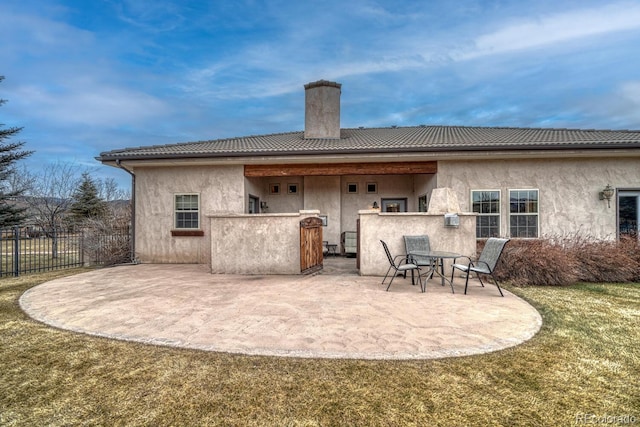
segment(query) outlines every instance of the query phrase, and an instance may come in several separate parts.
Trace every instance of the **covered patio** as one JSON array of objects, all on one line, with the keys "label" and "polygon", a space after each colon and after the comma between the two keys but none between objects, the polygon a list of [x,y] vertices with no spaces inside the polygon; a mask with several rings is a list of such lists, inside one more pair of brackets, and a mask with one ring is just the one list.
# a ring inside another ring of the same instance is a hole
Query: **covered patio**
[{"label": "covered patio", "polygon": [[292,275],[212,275],[207,266],[192,264],[143,264],[102,269],[54,280],[30,289],[20,299],[21,308],[32,318],[58,328],[115,339],[212,351],[254,355],[321,358],[384,359],[428,359],[479,354],[515,346],[533,337],[543,323],[539,313],[529,304],[507,291],[503,299],[493,285],[482,288],[475,281],[467,295],[463,294],[464,282],[458,278],[454,281],[455,293],[431,279],[424,294],[407,279],[397,278],[389,292],[384,291],[380,277],[358,276],[352,265],[353,259],[328,257],[323,273],[308,276]]}]

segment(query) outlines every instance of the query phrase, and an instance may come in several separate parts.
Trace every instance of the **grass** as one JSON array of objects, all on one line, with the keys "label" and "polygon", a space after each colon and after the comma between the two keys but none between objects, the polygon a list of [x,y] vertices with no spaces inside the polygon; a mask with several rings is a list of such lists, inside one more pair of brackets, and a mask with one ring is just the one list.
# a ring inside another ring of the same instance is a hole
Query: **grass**
[{"label": "grass", "polygon": [[637,380],[640,369],[640,287],[636,284],[583,284],[567,287],[530,287],[509,289],[531,302],[542,313],[544,321],[540,334],[520,346],[486,355],[423,361],[322,360],[243,356],[160,347],[101,339],[52,328],[29,319],[20,309],[16,301],[25,290],[37,284],[70,273],[66,271],[0,280],[0,426],[117,425],[331,426],[335,425],[434,426],[456,425],[535,426],[579,425],[581,414],[631,416],[640,424],[640,391]]}]

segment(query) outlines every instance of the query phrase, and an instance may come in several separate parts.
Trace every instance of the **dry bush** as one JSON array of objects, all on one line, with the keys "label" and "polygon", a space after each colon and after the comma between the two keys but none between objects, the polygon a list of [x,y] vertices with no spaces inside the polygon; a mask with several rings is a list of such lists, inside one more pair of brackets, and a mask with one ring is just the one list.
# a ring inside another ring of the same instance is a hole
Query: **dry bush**
[{"label": "dry bush", "polygon": [[624,250],[622,243],[615,241],[595,241],[587,239],[576,239],[570,249],[578,261],[579,265],[579,280],[585,282],[626,282],[633,281],[636,277],[639,266],[630,255],[630,253]]},{"label": "dry bush", "polygon": [[631,265],[630,268],[634,271],[631,274],[632,278],[628,281],[635,282],[640,282],[640,241],[637,236],[629,237],[631,236],[625,236],[620,239],[618,249],[623,256],[628,260]]},{"label": "dry bush", "polygon": [[107,266],[131,262],[132,259],[130,237],[129,218],[125,215],[113,215],[109,217],[97,219],[89,219],[84,221],[83,225],[85,261],[90,264],[99,264]]},{"label": "dry bush", "polygon": [[98,264],[106,266],[126,263],[131,261],[131,244],[128,228],[115,229],[95,228],[86,228],[83,230],[84,240],[84,251],[85,261],[89,264]]},{"label": "dry bush", "polygon": [[508,282],[516,286],[537,285],[544,285],[559,286],[571,284],[578,281],[577,270],[577,261],[570,252],[557,243],[546,239],[524,240],[512,240],[506,245],[497,267],[495,275],[498,280]]},{"label": "dry bush", "polygon": [[108,230],[92,228],[88,228],[84,230],[84,247],[85,261],[89,264],[98,264],[106,266],[114,265],[131,262],[131,255],[129,229],[114,229]]},{"label": "dry bush", "polygon": [[[506,246],[495,273],[497,279],[517,286],[536,285],[561,286],[582,282],[640,282],[640,245],[637,239],[627,238],[616,241],[604,241],[577,235],[543,239],[523,240],[512,239]],[[479,244],[478,253],[479,253],[483,244]]]}]

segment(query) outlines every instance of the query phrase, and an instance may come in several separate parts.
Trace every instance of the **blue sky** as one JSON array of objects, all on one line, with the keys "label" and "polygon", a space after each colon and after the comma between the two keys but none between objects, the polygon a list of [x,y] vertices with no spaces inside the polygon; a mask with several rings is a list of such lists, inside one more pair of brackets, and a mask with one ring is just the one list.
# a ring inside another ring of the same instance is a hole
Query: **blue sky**
[{"label": "blue sky", "polygon": [[33,168],[51,161],[71,162],[101,178],[112,177],[128,188],[129,175],[93,160],[100,152],[117,148],[302,130],[304,126],[304,84],[321,79],[342,82],[342,127],[442,125],[640,129],[640,1],[540,0],[451,1],[295,0],[290,1],[90,0],[3,0],[0,4],[0,74],[6,77],[0,85],[0,97],[9,101],[0,108],[0,124],[25,127],[16,140],[26,141],[26,148],[37,151],[26,161]]}]

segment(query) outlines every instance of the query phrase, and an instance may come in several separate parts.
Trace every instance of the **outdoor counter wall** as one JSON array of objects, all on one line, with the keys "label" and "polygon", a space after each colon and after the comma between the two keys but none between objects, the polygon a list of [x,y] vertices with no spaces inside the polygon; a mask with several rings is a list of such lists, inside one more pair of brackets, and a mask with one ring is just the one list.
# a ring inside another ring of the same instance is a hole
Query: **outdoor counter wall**
[{"label": "outdoor counter wall", "polygon": [[211,272],[227,274],[300,274],[300,221],[308,217],[317,217],[320,212],[316,210],[304,210],[297,213],[265,214],[209,214],[211,237]]},{"label": "outdoor counter wall", "polygon": [[[456,227],[444,227],[444,214],[422,213],[382,213],[372,210],[359,211],[360,225],[360,274],[367,276],[383,276],[390,266],[382,246],[380,240],[386,241],[393,256],[406,254],[403,235],[429,235],[431,250],[455,252],[470,257],[476,257],[476,239],[475,235],[476,219],[476,214],[470,213],[459,213],[460,224]],[[451,260],[445,261],[445,273],[450,272]]]},{"label": "outdoor counter wall", "polygon": [[[211,272],[229,274],[300,274],[300,221],[305,218],[318,216],[319,210],[304,210],[297,213],[273,214],[209,214],[211,237]],[[429,235],[432,249],[456,252],[466,256],[475,256],[476,246],[475,232],[476,214],[459,214],[460,222],[459,227],[444,227],[444,215],[424,213],[382,213],[378,211],[367,210],[359,212],[360,224],[360,275],[383,276],[389,265],[380,240],[386,241],[394,255],[405,254],[403,235]],[[444,265],[448,272],[450,261]]]}]

